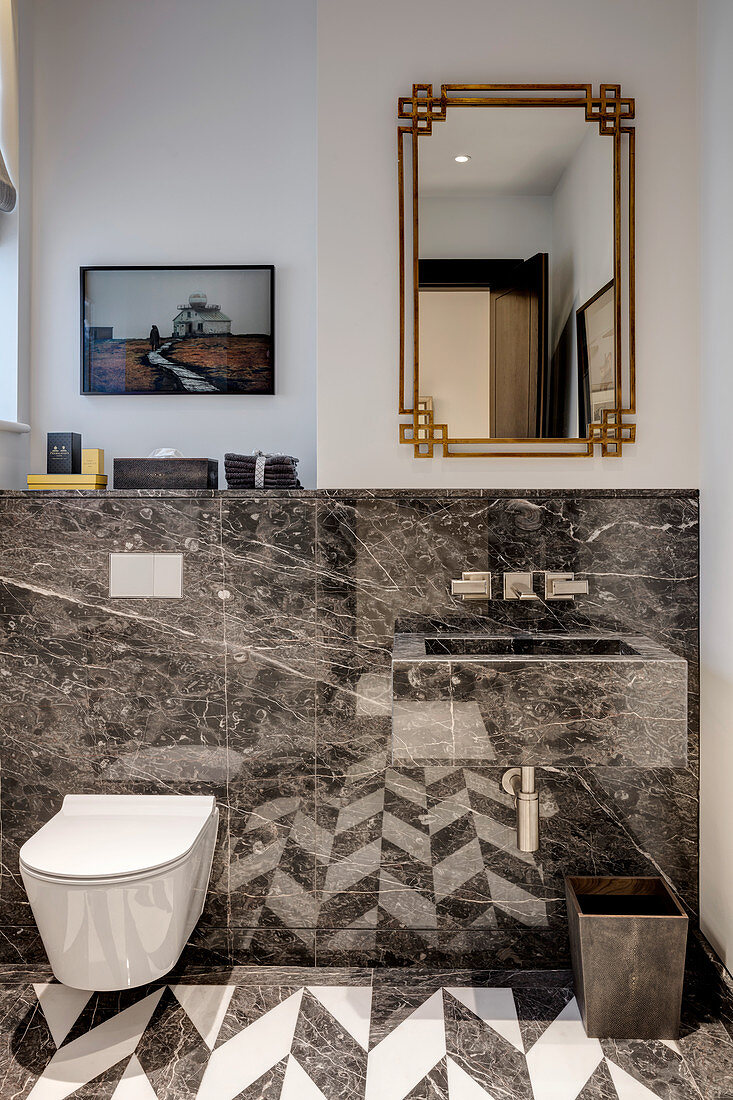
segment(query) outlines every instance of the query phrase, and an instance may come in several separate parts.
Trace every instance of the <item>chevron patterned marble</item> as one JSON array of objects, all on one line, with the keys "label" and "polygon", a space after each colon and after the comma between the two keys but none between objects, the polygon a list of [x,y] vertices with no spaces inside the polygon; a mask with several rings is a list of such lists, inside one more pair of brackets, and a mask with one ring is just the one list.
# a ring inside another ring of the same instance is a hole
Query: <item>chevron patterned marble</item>
[{"label": "chevron patterned marble", "polygon": [[0,1067],[0,1095],[6,1100],[236,1100],[583,1100],[718,1100],[733,1095],[733,1044],[710,994],[702,1002],[688,989],[680,1041],[612,1042],[586,1038],[567,972],[422,972],[411,979],[397,970],[274,968],[238,968],[124,993],[94,994],[20,976],[0,984],[0,1002],[4,1023]]}]

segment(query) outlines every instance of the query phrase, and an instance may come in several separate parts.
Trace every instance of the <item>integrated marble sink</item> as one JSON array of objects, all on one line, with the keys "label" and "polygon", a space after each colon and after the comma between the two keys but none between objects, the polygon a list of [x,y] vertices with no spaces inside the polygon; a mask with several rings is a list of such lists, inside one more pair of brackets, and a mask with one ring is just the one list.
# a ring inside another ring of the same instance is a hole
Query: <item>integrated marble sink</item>
[{"label": "integrated marble sink", "polygon": [[493,637],[425,638],[425,655],[488,656],[543,656],[554,657],[632,655],[639,656],[639,652],[621,637],[543,636],[535,635],[512,637],[497,636]]},{"label": "integrated marble sink", "polygon": [[402,765],[534,765],[654,767],[684,767],[687,757],[687,662],[646,636],[596,631],[569,633],[470,633],[438,632],[395,633],[392,664],[392,762]]}]

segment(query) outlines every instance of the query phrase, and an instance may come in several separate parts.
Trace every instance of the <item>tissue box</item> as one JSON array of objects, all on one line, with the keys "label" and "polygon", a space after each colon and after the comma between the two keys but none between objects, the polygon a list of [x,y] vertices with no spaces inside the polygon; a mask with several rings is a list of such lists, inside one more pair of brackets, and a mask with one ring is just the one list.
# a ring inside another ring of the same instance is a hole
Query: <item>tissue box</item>
[{"label": "tissue box", "polygon": [[154,459],[132,458],[115,458],[113,462],[114,482],[114,489],[218,489],[218,461],[205,458],[164,458]]}]

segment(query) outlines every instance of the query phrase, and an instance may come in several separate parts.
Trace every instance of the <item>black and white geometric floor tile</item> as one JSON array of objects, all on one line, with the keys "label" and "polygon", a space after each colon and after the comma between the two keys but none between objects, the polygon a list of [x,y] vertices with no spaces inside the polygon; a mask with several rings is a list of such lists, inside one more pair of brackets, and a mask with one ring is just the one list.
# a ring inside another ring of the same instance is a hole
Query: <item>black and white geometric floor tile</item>
[{"label": "black and white geometric floor tile", "polygon": [[92,994],[53,984],[38,984],[17,994],[18,1004],[4,1010],[5,1052],[0,1077],[0,1096],[27,1100],[221,1100],[551,1100],[710,1100],[697,1086],[676,1042],[604,1043],[586,1037],[571,989],[455,985],[415,988],[373,982],[350,984],[300,984],[295,967],[283,974],[283,984],[175,984],[121,994]]}]

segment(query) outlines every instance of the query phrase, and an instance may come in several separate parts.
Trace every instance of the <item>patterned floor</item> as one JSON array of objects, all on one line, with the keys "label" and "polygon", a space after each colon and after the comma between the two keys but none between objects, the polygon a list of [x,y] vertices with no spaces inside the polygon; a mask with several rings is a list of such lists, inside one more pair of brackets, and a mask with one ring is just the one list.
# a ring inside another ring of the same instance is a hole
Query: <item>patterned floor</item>
[{"label": "patterned floor", "polygon": [[733,1095],[733,1043],[709,1002],[703,1009],[688,994],[682,1035],[678,1042],[600,1042],[585,1035],[566,971],[456,973],[239,967],[229,973],[118,994],[92,994],[45,982],[0,985],[3,1032],[0,1091],[3,1100],[80,1100],[400,1100],[722,1100]]}]

